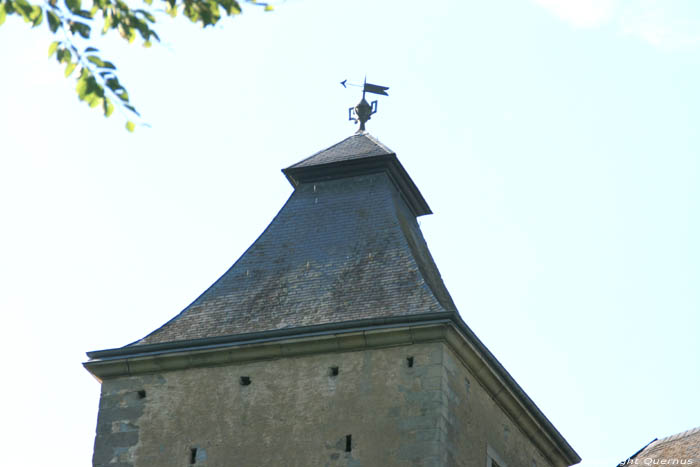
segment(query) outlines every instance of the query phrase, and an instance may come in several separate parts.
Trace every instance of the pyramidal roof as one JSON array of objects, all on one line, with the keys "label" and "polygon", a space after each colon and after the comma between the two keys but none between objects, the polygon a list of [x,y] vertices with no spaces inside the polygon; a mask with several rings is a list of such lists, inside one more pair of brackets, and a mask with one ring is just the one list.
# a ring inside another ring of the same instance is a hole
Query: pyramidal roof
[{"label": "pyramidal roof", "polygon": [[285,205],[253,245],[206,291],[172,320],[131,346],[181,342],[218,337],[294,329],[306,329],[321,325],[353,323],[457,312],[441,278],[416,221],[416,216],[430,213],[428,206],[392,151],[367,133],[359,133],[282,171],[296,188]]},{"label": "pyramidal roof", "polygon": [[366,132],[360,132],[324,150],[320,151],[309,157],[291,166],[289,169],[327,164],[367,158],[375,156],[382,156],[396,154],[391,150]]}]

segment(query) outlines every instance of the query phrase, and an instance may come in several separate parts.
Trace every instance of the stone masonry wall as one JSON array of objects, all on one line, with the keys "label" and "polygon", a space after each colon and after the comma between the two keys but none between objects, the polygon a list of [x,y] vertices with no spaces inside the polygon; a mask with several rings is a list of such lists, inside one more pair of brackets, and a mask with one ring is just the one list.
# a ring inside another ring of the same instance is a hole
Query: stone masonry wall
[{"label": "stone masonry wall", "polygon": [[[352,467],[397,466],[485,466],[488,445],[511,467],[546,467],[550,465],[443,342],[434,342],[385,348],[294,357],[217,367],[200,368],[103,380],[93,463],[94,467],[214,467],[347,466]],[[251,384],[243,385],[241,377],[248,377]]]},{"label": "stone masonry wall", "polygon": [[497,453],[506,467],[551,467],[551,465],[525,434],[517,426],[513,421],[499,406],[474,375],[446,345],[443,359],[445,372],[443,381],[447,403],[444,409],[446,413],[447,423],[446,449],[448,456],[447,467],[480,467],[486,465],[487,446]]},{"label": "stone masonry wall", "polygon": [[[441,389],[443,378],[443,343],[429,343],[397,347],[279,359],[220,367],[198,368],[144,376],[123,377],[103,381],[93,465],[116,467],[234,466],[238,467],[289,466],[445,466],[443,406],[445,402]],[[251,379],[249,385],[241,385],[243,375]],[[332,375],[332,367],[338,367],[338,375]],[[409,357],[413,357],[413,367],[409,366]]]}]

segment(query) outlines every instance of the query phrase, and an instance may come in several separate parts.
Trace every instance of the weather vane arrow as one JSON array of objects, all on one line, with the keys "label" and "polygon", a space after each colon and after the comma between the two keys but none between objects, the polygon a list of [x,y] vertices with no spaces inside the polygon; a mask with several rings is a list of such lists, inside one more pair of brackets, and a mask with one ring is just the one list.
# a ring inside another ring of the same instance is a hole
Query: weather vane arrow
[{"label": "weather vane arrow", "polygon": [[362,87],[363,89],[362,99],[358,105],[349,109],[349,120],[360,123],[360,127],[358,131],[365,131],[365,124],[377,110],[377,101],[372,101],[371,104],[366,101],[365,96],[367,92],[380,95],[388,96],[387,91],[390,87],[367,83],[366,78],[363,84],[348,83],[347,79],[340,82],[340,84],[345,88],[348,86],[357,87]]},{"label": "weather vane arrow", "polygon": [[368,92],[376,94],[388,96],[387,90],[390,88],[386,86],[382,86],[364,82],[364,84],[360,84],[348,83],[346,79],[340,83],[345,89],[348,86],[358,87],[362,87],[364,92]]}]

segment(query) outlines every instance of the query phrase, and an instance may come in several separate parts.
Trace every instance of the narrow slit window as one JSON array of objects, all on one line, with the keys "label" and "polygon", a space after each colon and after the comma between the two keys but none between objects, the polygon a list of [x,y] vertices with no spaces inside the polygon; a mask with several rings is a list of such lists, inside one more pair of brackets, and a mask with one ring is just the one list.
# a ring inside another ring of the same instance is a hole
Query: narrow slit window
[{"label": "narrow slit window", "polygon": [[346,437],[346,441],[345,452],[351,452],[352,450],[352,437],[351,435],[347,435]]},{"label": "narrow slit window", "polygon": [[196,463],[197,453],[197,448],[191,448],[190,451],[190,465],[194,465]]},{"label": "narrow slit window", "polygon": [[508,467],[507,465],[500,457],[491,447],[487,445],[487,467]]},{"label": "narrow slit window", "polygon": [[338,376],[339,372],[339,367],[337,366],[333,366],[331,367],[330,368],[330,376]]},{"label": "narrow slit window", "polygon": [[248,376],[241,376],[240,379],[240,384],[243,386],[247,386],[251,384],[251,378]]},{"label": "narrow slit window", "polygon": [[137,392],[139,399],[144,399],[146,396],[146,391],[144,390],[139,390]]},{"label": "narrow slit window", "polygon": [[407,360],[407,366],[410,368],[412,368],[414,364],[414,357],[412,356],[408,356],[406,360]]}]

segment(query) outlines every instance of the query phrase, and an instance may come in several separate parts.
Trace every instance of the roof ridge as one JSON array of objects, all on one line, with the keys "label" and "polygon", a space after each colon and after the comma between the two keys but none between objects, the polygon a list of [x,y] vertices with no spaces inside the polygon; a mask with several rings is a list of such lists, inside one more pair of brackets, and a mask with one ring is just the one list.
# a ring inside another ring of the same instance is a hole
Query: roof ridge
[{"label": "roof ridge", "polygon": [[346,141],[358,135],[354,134],[324,149],[320,150],[305,158],[297,162],[291,166],[289,167],[292,167],[300,165],[309,160],[313,158],[319,154],[332,149],[340,145]]},{"label": "roof ridge", "polygon": [[395,154],[395,152],[379,141],[377,138],[366,132],[360,133],[365,136],[376,145],[378,146],[385,151],[389,153]]}]

